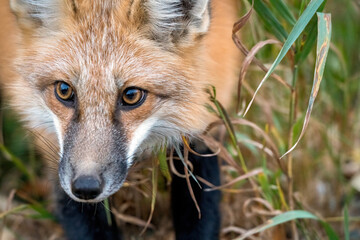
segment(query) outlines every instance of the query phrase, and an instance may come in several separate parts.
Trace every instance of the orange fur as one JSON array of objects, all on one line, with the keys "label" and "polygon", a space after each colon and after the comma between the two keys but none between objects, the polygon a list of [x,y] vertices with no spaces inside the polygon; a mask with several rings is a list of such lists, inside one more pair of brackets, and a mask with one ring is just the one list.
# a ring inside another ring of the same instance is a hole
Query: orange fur
[{"label": "orange fur", "polygon": [[218,0],[216,1],[212,1],[213,5],[213,21],[206,39],[205,43],[209,57],[207,60],[207,66],[210,71],[209,75],[212,76],[211,82],[217,89],[218,100],[226,107],[230,107],[232,101],[235,93],[234,87],[236,87],[238,70],[240,67],[240,52],[236,47],[232,40],[232,27],[238,17],[238,10],[237,1],[224,1]]},{"label": "orange fur", "polygon": [[[69,178],[60,181],[66,192],[77,200],[70,192],[69,184],[72,179],[85,172],[102,172],[101,166],[113,164],[121,154],[114,152],[114,144],[122,151],[126,151],[121,160],[126,162],[127,167],[131,166],[133,155],[140,154],[144,149],[167,142],[176,144],[181,141],[181,135],[195,136],[203,131],[213,118],[204,106],[210,102],[205,89],[212,85],[216,86],[218,99],[226,106],[230,106],[238,66],[239,54],[231,39],[232,24],[236,19],[237,8],[235,0],[212,0],[212,19],[209,27],[208,8],[201,5],[207,0],[196,1],[197,6],[186,15],[182,16],[178,11],[170,11],[154,1],[106,0],[89,1],[81,0],[63,0],[35,1],[29,5],[17,0],[12,0],[12,7],[17,17],[17,25],[6,0],[2,0],[0,24],[6,27],[7,33],[2,31],[0,44],[1,60],[1,79],[5,92],[11,94],[12,104],[29,124],[29,128],[40,127],[50,129],[48,134],[57,134],[61,153],[73,170],[68,166],[64,168]],[[138,87],[147,91],[147,99],[140,107],[130,110],[119,110],[119,97],[127,87]],[[54,95],[54,85],[56,81],[64,81],[73,87],[76,94],[76,106],[72,109],[58,101]],[[100,201],[119,188],[110,189],[95,201]],[[121,146],[113,140],[122,141]],[[31,4],[38,4],[34,8]]]},{"label": "orange fur", "polygon": [[[8,1],[6,0],[1,0],[0,5],[1,3],[0,12],[0,22],[1,26],[0,37],[0,80],[0,86],[5,86],[11,82],[15,78],[12,63],[17,48],[16,43],[18,40],[18,28],[16,24],[15,17],[11,13]],[[6,91],[3,92],[6,93]]]}]

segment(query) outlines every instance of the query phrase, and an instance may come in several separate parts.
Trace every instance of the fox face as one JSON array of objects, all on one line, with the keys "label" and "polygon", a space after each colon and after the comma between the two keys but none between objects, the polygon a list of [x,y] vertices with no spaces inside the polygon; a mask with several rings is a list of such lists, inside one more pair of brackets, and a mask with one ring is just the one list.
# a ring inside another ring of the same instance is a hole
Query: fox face
[{"label": "fox face", "polygon": [[203,61],[205,57],[203,39],[209,27],[210,20],[208,0],[191,1],[187,0],[98,0],[94,1],[76,0],[12,0],[11,5],[21,31],[21,40],[16,65],[19,76],[12,89],[14,106],[18,109],[31,128],[43,128],[55,133],[58,139],[60,156],[58,169],[60,184],[67,194],[76,201],[91,202],[101,201],[117,191],[121,187],[132,164],[145,151],[164,144],[178,144],[182,135],[193,136],[203,131],[209,121],[207,111],[204,106],[207,102],[206,85],[206,74]]}]

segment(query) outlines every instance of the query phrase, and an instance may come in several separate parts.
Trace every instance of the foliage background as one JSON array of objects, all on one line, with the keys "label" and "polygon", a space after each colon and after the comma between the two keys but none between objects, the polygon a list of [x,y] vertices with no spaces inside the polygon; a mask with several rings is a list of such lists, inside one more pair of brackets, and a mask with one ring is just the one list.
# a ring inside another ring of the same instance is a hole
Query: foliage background
[{"label": "foliage background", "polygon": [[[332,14],[332,31],[331,44],[324,75],[305,136],[291,154],[279,161],[269,154],[269,142],[253,128],[260,128],[281,155],[285,153],[300,134],[312,86],[314,68],[316,56],[315,45],[312,45],[311,51],[304,61],[294,71],[294,59],[299,52],[293,50],[304,45],[309,39],[310,28],[306,28],[289,53],[274,71],[291,86],[295,75],[297,80],[292,91],[271,77],[262,87],[245,119],[254,125],[233,124],[234,131],[238,144],[234,146],[225,127],[219,127],[223,134],[222,144],[232,160],[238,158],[237,145],[242,154],[250,173],[255,173],[254,169],[262,172],[253,176],[250,182],[242,180],[223,188],[222,206],[223,220],[221,238],[226,239],[233,239],[266,222],[269,218],[287,211],[296,209],[310,212],[329,224],[334,231],[334,236],[317,220],[300,220],[262,231],[249,239],[338,239],[360,239],[359,223],[360,219],[360,135],[360,109],[359,105],[360,89],[360,1],[354,0],[333,1],[325,2],[323,12]],[[23,129],[12,112],[3,105],[1,110],[0,181],[0,238],[5,239],[61,239],[62,235],[61,230],[50,213],[52,208],[49,200],[51,180],[46,179],[46,172],[53,171],[48,165],[44,165],[33,143],[34,136]],[[129,239],[168,239],[172,237],[169,207],[168,185],[164,176],[160,175],[157,181],[158,188],[154,216],[147,232],[142,236],[137,235],[143,228],[150,212],[152,187],[151,176],[151,162],[136,165],[125,186],[119,193],[123,200],[112,210],[121,226],[128,229]],[[250,50],[255,44],[268,39],[278,39],[284,41],[274,27],[266,21],[266,11],[255,11],[240,33],[243,42]],[[310,1],[306,0],[296,1],[258,0],[254,3],[261,2],[273,14],[288,34],[293,26],[283,10],[275,5],[282,2],[297,20],[302,10]],[[264,74],[255,64],[251,64],[243,81],[240,101],[240,111],[248,103]],[[255,56],[268,68],[276,57],[280,49],[278,45],[267,45]],[[241,169],[233,167],[225,162],[221,169],[224,184],[245,175]],[[251,1],[243,0],[239,17],[243,15],[251,8]],[[229,118],[241,121],[241,117],[235,111],[236,96],[234,96],[234,109],[227,112]],[[293,178],[288,179],[290,157],[293,164],[291,171]],[[316,18],[309,24],[316,23]]]}]

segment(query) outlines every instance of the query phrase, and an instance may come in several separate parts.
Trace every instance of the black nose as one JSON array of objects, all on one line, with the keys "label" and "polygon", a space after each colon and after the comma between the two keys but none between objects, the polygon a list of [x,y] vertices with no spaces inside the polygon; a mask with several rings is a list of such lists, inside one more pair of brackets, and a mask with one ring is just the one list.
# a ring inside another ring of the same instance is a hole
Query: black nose
[{"label": "black nose", "polygon": [[84,200],[88,200],[95,199],[102,191],[102,185],[99,179],[94,176],[88,176],[84,175],[86,176],[80,176],[73,181],[72,186],[72,193],[77,197],[80,199]]}]

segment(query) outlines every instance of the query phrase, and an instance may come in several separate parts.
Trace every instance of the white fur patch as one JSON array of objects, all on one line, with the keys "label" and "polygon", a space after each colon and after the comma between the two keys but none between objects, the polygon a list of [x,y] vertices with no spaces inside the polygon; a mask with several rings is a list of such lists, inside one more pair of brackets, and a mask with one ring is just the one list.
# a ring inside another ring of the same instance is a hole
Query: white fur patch
[{"label": "white fur patch", "polygon": [[154,126],[157,121],[157,118],[151,117],[150,117],[140,124],[137,128],[133,133],[131,141],[128,149],[127,160],[128,167],[130,167],[132,163],[134,155],[136,151],[140,146],[143,141],[147,138],[150,132],[150,129]]},{"label": "white fur patch", "polygon": [[53,120],[55,128],[56,133],[58,138],[59,148],[59,152],[60,158],[63,154],[63,135],[62,130],[59,119],[58,118],[53,112],[49,110],[50,111],[53,118]]}]

